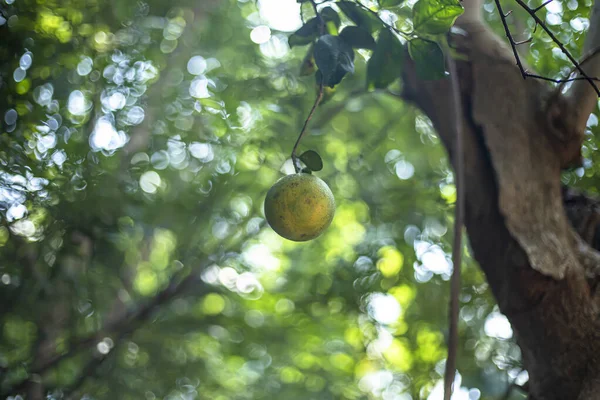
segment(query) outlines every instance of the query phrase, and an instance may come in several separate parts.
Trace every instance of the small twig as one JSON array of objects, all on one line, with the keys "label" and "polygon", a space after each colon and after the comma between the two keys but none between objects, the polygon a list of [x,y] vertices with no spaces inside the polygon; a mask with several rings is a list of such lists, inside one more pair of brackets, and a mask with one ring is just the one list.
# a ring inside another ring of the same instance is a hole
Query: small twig
[{"label": "small twig", "polygon": [[565,79],[559,78],[557,79],[538,75],[529,73],[526,73],[528,77],[531,77],[537,79],[544,80],[556,83],[566,83],[575,81],[586,80],[586,81],[590,79],[594,81],[600,82],[600,78],[591,77],[589,78],[583,77],[563,78]]},{"label": "small twig", "polygon": [[516,63],[524,80],[527,78],[527,74],[523,66],[519,55],[517,51],[516,45],[506,21],[506,16],[509,14],[504,14],[502,7],[499,0],[495,0],[495,3],[501,18],[502,23],[507,37],[511,46],[513,53],[515,57]]},{"label": "small twig", "polygon": [[312,107],[305,121],[301,131],[296,141],[292,150],[291,156],[294,167],[296,174],[300,172],[302,168],[299,160],[297,156],[297,149],[302,138],[306,131],[308,124],[313,116],[315,111],[319,104],[322,99],[324,91],[324,86],[323,81],[321,78],[318,94]]},{"label": "small twig", "polygon": [[565,55],[571,62],[585,80],[587,80],[600,97],[600,90],[592,78],[588,76],[582,68],[580,64],[570,53],[563,44],[552,32],[546,25],[528,5],[521,0],[515,0],[524,10],[528,12],[535,21],[548,35],[552,40],[561,50]]},{"label": "small twig", "polygon": [[521,0],[515,0],[520,6],[528,12],[531,16],[541,27],[561,50],[565,55],[573,64],[581,75],[588,80],[598,95],[600,97],[600,90],[592,79],[587,75],[578,62],[570,53],[552,32],[530,7],[525,3]]},{"label": "small twig", "polygon": [[537,13],[537,12],[545,7],[551,2],[554,0],[547,0],[541,5],[532,10],[533,13]]},{"label": "small twig", "polygon": [[521,0],[515,0],[535,21],[534,34],[538,24],[545,31],[552,40],[560,49],[574,66],[574,70],[577,70],[581,75],[581,77],[561,79],[555,79],[533,74],[527,72],[522,63],[519,55],[515,46],[531,41],[532,38],[519,42],[515,41],[511,33],[507,23],[506,18],[510,13],[504,13],[499,0],[494,0],[501,18],[501,21],[515,57],[516,63],[521,73],[523,79],[530,78],[540,79],[557,83],[563,83],[578,80],[585,80],[589,82],[600,97],[600,90],[595,82],[600,80],[597,78],[588,76],[582,68],[581,63],[576,60],[565,47],[561,41],[557,38],[541,19],[537,16],[537,12],[553,0],[547,0],[541,5],[533,9]]},{"label": "small twig", "polygon": [[[294,167],[296,174],[303,170],[297,155],[297,149],[302,138],[306,131],[308,124],[313,116],[315,111],[319,104],[322,99],[324,91],[323,77],[319,85],[319,90],[317,96],[313,105],[305,121],[301,131],[292,149],[291,156]],[[314,0],[310,0],[310,2],[313,7],[319,26],[320,33],[322,36],[325,32],[325,22],[321,15],[318,11],[317,4]]]},{"label": "small twig", "polygon": [[532,42],[533,37],[529,37],[528,39],[521,41],[515,42],[515,44],[516,46]]},{"label": "small twig", "polygon": [[[592,58],[600,53],[600,47],[596,47],[596,48],[584,55],[579,63],[580,66],[591,60]],[[571,72],[572,73],[575,71]]]},{"label": "small twig", "polygon": [[[579,63],[580,66],[582,66],[589,61],[595,56],[600,53],[600,47],[598,47],[584,55]],[[588,80],[584,77],[576,77],[563,80],[559,80],[555,83],[561,83],[563,84],[569,82],[581,80]],[[570,76],[576,72],[576,68],[574,66],[569,73],[568,76]],[[600,78],[591,77],[592,80],[600,82]],[[562,90],[562,86],[563,85],[559,86],[559,91]]]},{"label": "small twig", "polygon": [[310,2],[312,6],[319,25],[320,35],[323,35],[325,32],[325,23],[321,15],[318,11],[317,6],[317,2],[316,4],[315,0],[310,0]]}]

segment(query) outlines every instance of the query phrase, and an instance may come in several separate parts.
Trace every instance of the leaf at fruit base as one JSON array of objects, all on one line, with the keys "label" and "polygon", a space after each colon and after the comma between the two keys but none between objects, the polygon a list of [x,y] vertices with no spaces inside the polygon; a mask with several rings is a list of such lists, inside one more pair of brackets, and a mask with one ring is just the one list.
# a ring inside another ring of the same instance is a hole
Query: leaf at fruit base
[{"label": "leaf at fruit base", "polygon": [[389,29],[382,29],[379,35],[374,52],[368,62],[367,67],[367,86],[368,90],[385,88],[395,80],[400,77],[404,55],[404,50],[402,45],[396,36]]},{"label": "leaf at fruit base", "polygon": [[361,48],[365,49],[374,50],[376,43],[371,34],[362,28],[355,26],[347,26],[341,31],[340,36],[343,40],[354,48]]},{"label": "leaf at fruit base", "polygon": [[314,56],[316,64],[322,74],[323,84],[332,87],[340,82],[348,72],[354,73],[354,52],[350,45],[339,37],[327,34],[320,37],[315,45],[314,52]]},{"label": "leaf at fruit base", "polygon": [[459,0],[418,0],[413,7],[413,26],[415,31],[422,34],[434,35],[443,34],[449,31],[458,16],[462,14],[464,10]]},{"label": "leaf at fruit base", "polygon": [[312,150],[308,150],[300,155],[299,158],[311,171],[318,171],[322,170],[323,166],[323,162],[320,156],[316,151]]},{"label": "leaf at fruit base", "polygon": [[305,24],[288,38],[288,43],[290,47],[306,45],[312,42],[317,38],[319,30],[319,24],[317,18],[313,18],[308,20]]},{"label": "leaf at fruit base", "polygon": [[417,38],[410,41],[408,47],[410,56],[415,63],[417,76],[424,80],[434,80],[444,78],[446,75],[444,57],[442,50],[437,43],[426,39]]},{"label": "leaf at fruit base", "polygon": [[344,12],[344,14],[358,26],[370,32],[373,32],[378,29],[381,28],[382,24],[376,16],[372,13],[364,9],[360,6],[354,2],[350,1],[340,1],[335,4]]},{"label": "leaf at fruit base", "polygon": [[400,5],[404,0],[379,0],[379,3],[380,7],[392,7]]}]

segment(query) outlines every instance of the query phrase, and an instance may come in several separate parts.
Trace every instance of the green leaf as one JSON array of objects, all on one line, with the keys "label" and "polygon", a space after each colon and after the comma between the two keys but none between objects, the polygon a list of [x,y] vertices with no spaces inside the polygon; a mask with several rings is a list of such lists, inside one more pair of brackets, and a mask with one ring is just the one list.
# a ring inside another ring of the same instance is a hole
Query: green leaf
[{"label": "green leaf", "polygon": [[382,7],[391,7],[400,5],[404,0],[379,0],[379,5]]},{"label": "green leaf", "polygon": [[462,6],[458,0],[418,0],[413,7],[413,25],[416,32],[433,35],[447,33],[454,23],[457,17],[461,15],[464,11]]},{"label": "green leaf", "polygon": [[290,47],[299,46],[308,44],[312,42],[317,38],[319,31],[319,24],[317,18],[313,18],[308,20],[305,24],[288,38],[288,43]]},{"label": "green leaf", "polygon": [[354,73],[354,52],[350,45],[338,36],[333,36],[327,34],[320,37],[315,45],[314,54],[315,61],[322,75],[324,85],[332,87],[340,82],[348,72]]},{"label": "green leaf", "polygon": [[311,171],[319,171],[323,169],[323,162],[320,156],[316,151],[312,150],[308,150],[300,155],[299,158]]},{"label": "green leaf", "polygon": [[339,14],[332,8],[328,6],[320,10],[320,14],[323,19],[326,23],[330,22],[334,23],[336,27],[340,27],[341,21]]},{"label": "green leaf", "polygon": [[344,12],[344,14],[358,26],[370,32],[373,32],[378,29],[381,28],[382,24],[376,16],[372,13],[364,9],[360,6],[354,2],[350,1],[340,1],[336,3],[340,9]]},{"label": "green leaf", "polygon": [[375,41],[369,32],[359,27],[355,26],[347,26],[341,31],[340,36],[343,40],[354,48],[362,48],[372,50],[374,50],[376,45]]},{"label": "green leaf", "polygon": [[326,29],[326,32],[333,35],[337,35],[338,31],[341,21],[339,14],[334,10],[330,7],[325,7],[319,12],[324,21]]},{"label": "green leaf", "polygon": [[387,29],[382,29],[379,35],[376,47],[367,65],[367,88],[372,89],[376,88],[378,89],[385,88],[400,76],[404,54],[404,48],[396,36],[392,32]]},{"label": "green leaf", "polygon": [[437,43],[426,39],[417,38],[410,41],[408,47],[410,56],[415,63],[417,76],[424,80],[434,80],[444,78],[446,75],[443,51]]}]

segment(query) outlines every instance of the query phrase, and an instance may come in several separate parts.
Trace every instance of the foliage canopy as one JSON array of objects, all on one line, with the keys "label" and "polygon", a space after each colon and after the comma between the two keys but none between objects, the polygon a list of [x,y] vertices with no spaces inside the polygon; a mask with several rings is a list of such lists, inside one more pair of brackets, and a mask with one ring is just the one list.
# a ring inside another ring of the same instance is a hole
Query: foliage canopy
[{"label": "foliage canopy", "polygon": [[[463,9],[456,0],[325,1],[316,17],[310,1],[276,0],[138,0],[1,0],[0,13],[0,394],[17,395],[32,372],[39,372],[51,398],[146,399],[398,399],[439,398],[445,348],[451,213],[456,194],[445,154],[428,119],[398,99],[398,76],[406,56],[412,57],[424,78],[444,78],[443,37]],[[461,300],[460,399],[501,398],[510,382],[526,380],[519,366],[520,355],[507,320],[499,314],[481,273],[467,254]],[[288,156],[322,79],[328,87],[300,149],[316,149],[320,155],[317,175],[330,185],[337,203],[336,215],[329,229],[315,241],[297,244],[280,238],[264,223],[263,203],[266,192],[283,174],[294,170]],[[540,12],[575,55],[580,47],[591,2],[556,0]],[[536,31],[527,59],[541,74],[553,76],[570,69],[570,63]],[[585,167],[564,174],[564,181],[592,190],[598,183],[596,117],[591,116],[589,137],[584,146]],[[498,16],[486,5],[486,18],[498,29]],[[533,33],[524,16],[515,11],[514,21]]]}]

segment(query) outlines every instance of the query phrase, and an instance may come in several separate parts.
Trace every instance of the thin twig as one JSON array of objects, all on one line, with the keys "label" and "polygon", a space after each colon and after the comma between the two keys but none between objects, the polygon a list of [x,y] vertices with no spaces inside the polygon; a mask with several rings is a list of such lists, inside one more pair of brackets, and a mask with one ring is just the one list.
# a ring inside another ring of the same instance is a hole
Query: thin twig
[{"label": "thin twig", "polygon": [[[314,114],[315,111],[319,104],[322,99],[324,91],[324,84],[322,76],[319,86],[318,94],[312,107],[304,123],[300,133],[292,149],[291,156],[294,167],[296,174],[303,170],[297,155],[297,149],[305,133],[309,123]],[[321,15],[318,11],[317,4],[314,0],[310,0],[311,5],[312,4],[319,26],[320,33],[322,36],[325,32],[325,22]]]},{"label": "thin twig", "polygon": [[292,150],[291,156],[296,173],[300,172],[302,168],[299,160],[297,156],[297,149],[302,138],[306,131],[308,124],[313,116],[315,111],[323,97],[324,89],[323,79],[321,79],[318,94],[312,107],[305,121],[302,129],[296,141]]},{"label": "thin twig", "polygon": [[503,26],[507,37],[511,46],[513,53],[515,57],[516,63],[524,80],[527,78],[527,74],[523,66],[519,55],[517,51],[516,45],[506,21],[506,16],[503,11],[502,7],[499,0],[495,0],[496,6],[500,15]]},{"label": "thin twig", "polygon": [[589,77],[581,67],[579,63],[570,53],[546,25],[528,5],[521,0],[515,0],[522,8],[526,10],[535,21],[548,35],[561,50],[565,55],[573,64],[581,75],[590,83],[598,95],[600,97],[600,90],[593,80]]},{"label": "thin twig", "polygon": [[[589,61],[595,56],[600,53],[600,47],[598,47],[584,55],[579,63],[580,66],[582,66]],[[557,82],[562,84],[574,81],[583,80],[587,79],[584,77],[575,77],[570,79],[560,80]],[[576,72],[576,68],[574,66],[569,73],[568,76],[570,76]],[[593,81],[600,81],[600,78],[592,77]],[[562,90],[563,85],[559,86],[559,91]]]},{"label": "thin twig", "polygon": [[533,38],[531,37],[528,38],[528,39],[521,41],[515,42],[515,45],[520,45],[532,42]]},{"label": "thin twig", "polygon": [[589,82],[600,97],[600,90],[595,82],[598,78],[588,76],[582,68],[580,63],[573,57],[563,44],[553,33],[536,13],[553,0],[547,0],[540,6],[534,9],[530,8],[523,0],[515,0],[519,6],[525,10],[534,20],[537,28],[538,24],[566,56],[573,65],[576,70],[581,74],[581,77],[562,79],[553,79],[534,74],[528,73],[524,67],[518,54],[516,47],[521,42],[515,42],[506,21],[507,14],[504,14],[499,0],[494,0],[500,16],[505,32],[511,46],[518,67],[524,80],[529,77],[539,79],[560,83],[568,82],[578,80],[585,80]]},{"label": "thin twig", "polygon": [[527,73],[527,76],[530,77],[537,79],[544,80],[556,83],[565,83],[582,80],[586,80],[586,81],[590,79],[594,81],[600,82],[600,78],[590,77],[592,78],[581,77],[577,77],[560,79],[551,78],[529,73]]},{"label": "thin twig", "polygon": [[462,247],[462,232],[464,223],[465,203],[465,193],[464,184],[465,180],[464,161],[464,144],[462,120],[463,114],[456,64],[455,60],[449,55],[449,51],[445,50],[450,72],[454,112],[454,131],[455,139],[454,155],[455,165],[455,182],[457,193],[455,209],[454,232],[452,255],[453,269],[450,288],[449,323],[448,353],[444,377],[444,400],[450,400],[456,371],[456,362],[458,350],[458,324],[460,304],[459,299],[461,284]]},{"label": "thin twig", "polygon": [[545,7],[551,2],[554,0],[548,0],[544,2],[544,3],[532,10],[534,12],[532,13],[537,13],[537,12]]},{"label": "thin twig", "polygon": [[309,0],[313,8],[318,23],[320,34],[322,36],[325,32],[325,24],[324,20],[321,15],[318,11],[317,7],[317,3],[313,0]]}]

